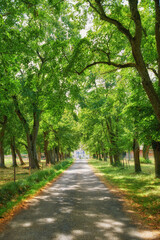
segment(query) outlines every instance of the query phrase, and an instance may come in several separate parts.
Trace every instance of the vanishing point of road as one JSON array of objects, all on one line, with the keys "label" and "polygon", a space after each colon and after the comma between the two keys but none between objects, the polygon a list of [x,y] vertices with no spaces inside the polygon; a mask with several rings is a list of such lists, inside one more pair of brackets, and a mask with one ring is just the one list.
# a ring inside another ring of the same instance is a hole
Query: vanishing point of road
[{"label": "vanishing point of road", "polygon": [[49,187],[44,190],[40,195],[30,200],[28,208],[23,210],[13,217],[13,218],[7,225],[4,231],[0,235],[0,239],[7,240],[137,240],[141,239],[140,234],[135,226],[131,221],[128,215],[124,212],[119,198],[111,193],[100,180],[96,177],[86,160],[77,160],[60,178]]}]

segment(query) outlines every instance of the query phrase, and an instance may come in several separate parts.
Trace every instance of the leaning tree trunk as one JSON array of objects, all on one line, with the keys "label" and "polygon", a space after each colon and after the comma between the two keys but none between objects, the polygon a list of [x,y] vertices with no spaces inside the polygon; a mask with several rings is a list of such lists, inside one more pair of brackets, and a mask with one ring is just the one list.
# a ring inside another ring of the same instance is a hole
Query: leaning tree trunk
[{"label": "leaning tree trunk", "polygon": [[4,140],[4,136],[7,123],[7,116],[3,116],[3,122],[1,122],[2,125],[0,133],[0,168],[5,168],[4,153],[4,148],[3,144]]},{"label": "leaning tree trunk", "polygon": [[152,146],[154,154],[155,164],[155,176],[156,178],[160,178],[160,142],[154,141],[152,141]]},{"label": "leaning tree trunk", "polygon": [[12,155],[12,159],[13,165],[11,166],[16,167],[17,167],[16,154],[15,140],[15,139],[14,135],[12,138],[11,136],[11,140],[10,144]]},{"label": "leaning tree trunk", "polygon": [[19,158],[20,162],[21,165],[25,165],[25,164],[22,158],[20,151],[16,148],[16,152]]},{"label": "leaning tree trunk", "polygon": [[137,140],[138,139],[134,139],[133,146],[134,157],[135,171],[137,173],[141,172],[141,168],[140,161],[139,153],[140,149],[139,148],[139,144]]}]

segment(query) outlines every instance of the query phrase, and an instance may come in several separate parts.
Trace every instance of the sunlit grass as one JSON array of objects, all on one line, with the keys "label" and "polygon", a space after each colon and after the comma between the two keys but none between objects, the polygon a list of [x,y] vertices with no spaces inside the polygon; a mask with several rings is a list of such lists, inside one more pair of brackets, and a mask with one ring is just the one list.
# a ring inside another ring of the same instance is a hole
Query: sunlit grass
[{"label": "sunlit grass", "polygon": [[[8,182],[10,182],[14,180],[14,168],[12,166],[12,158],[10,156],[6,156],[8,157],[5,157],[5,162],[6,168],[0,168],[0,187]],[[33,169],[29,170],[29,164],[27,156],[24,156],[23,160],[25,164],[21,166],[19,161],[17,161],[18,165],[18,167],[16,167],[16,181],[19,180],[25,179],[26,178],[31,174],[35,173],[37,170],[38,169]],[[50,168],[50,166],[46,166],[45,161],[46,160],[41,160],[40,167],[41,168],[46,169]]]},{"label": "sunlit grass", "polygon": [[120,167],[112,167],[109,163],[101,161],[95,160],[90,160],[90,164],[94,166],[99,172],[103,173],[104,178],[112,185],[119,188],[132,203],[132,205],[135,209],[141,213],[143,213],[143,217],[152,224],[160,224],[160,179],[155,179],[154,168],[154,164],[142,164],[142,173],[136,174],[134,170],[133,162],[131,162],[130,166],[126,168]]}]

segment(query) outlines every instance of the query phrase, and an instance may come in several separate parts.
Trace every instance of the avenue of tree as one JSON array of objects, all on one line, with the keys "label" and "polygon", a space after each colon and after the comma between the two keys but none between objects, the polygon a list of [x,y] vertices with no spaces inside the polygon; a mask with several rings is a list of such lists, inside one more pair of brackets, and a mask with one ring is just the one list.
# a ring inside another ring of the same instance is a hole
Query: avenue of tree
[{"label": "avenue of tree", "polygon": [[159,135],[160,129],[160,7],[159,0],[150,1],[124,0],[84,0],[78,1],[38,0],[19,0],[11,1],[7,0],[2,3],[0,14],[0,154],[0,166],[5,167],[4,153],[11,149],[14,165],[16,165],[16,153],[20,158],[23,165],[20,152],[27,151],[31,168],[39,168],[39,156],[41,152],[45,152],[46,163],[53,163],[61,158],[69,156],[72,151],[78,147],[80,140],[94,157],[103,157],[105,161],[109,155],[111,165],[118,165],[124,152],[133,150],[134,154],[135,172],[141,172],[139,153],[139,144],[143,145],[144,151],[144,158],[148,158],[149,148],[153,147],[155,162],[155,176],[160,179],[160,139]]}]

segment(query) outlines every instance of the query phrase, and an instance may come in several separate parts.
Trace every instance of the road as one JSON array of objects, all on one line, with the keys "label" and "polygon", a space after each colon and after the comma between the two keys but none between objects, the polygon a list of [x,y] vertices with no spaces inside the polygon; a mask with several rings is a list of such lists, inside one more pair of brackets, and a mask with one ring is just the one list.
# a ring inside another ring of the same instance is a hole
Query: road
[{"label": "road", "polygon": [[29,201],[29,208],[23,210],[12,219],[7,225],[3,233],[0,234],[0,239],[7,240],[106,240],[140,240],[140,234],[135,226],[131,221],[128,215],[123,211],[120,199],[112,194],[105,186],[95,175],[89,166],[86,160],[77,160],[61,177],[48,188],[47,188],[38,196]]}]

